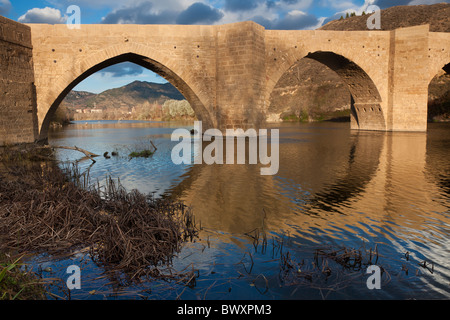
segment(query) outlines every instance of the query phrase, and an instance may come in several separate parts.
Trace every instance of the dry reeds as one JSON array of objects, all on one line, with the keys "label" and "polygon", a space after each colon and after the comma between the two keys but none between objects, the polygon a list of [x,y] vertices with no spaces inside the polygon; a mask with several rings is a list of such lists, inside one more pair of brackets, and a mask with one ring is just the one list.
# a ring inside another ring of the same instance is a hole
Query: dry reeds
[{"label": "dry reeds", "polygon": [[[288,286],[292,286],[296,287],[293,293],[301,286],[318,289],[324,299],[331,293],[338,291],[350,285],[352,281],[364,274],[368,266],[374,264],[378,264],[379,255],[377,246],[373,249],[359,248],[359,249],[343,247],[338,249],[330,248],[315,249],[312,261],[308,261],[304,259],[297,261],[288,250],[281,254],[280,259],[280,271],[279,275],[281,282]],[[381,267],[382,272],[387,274],[385,269]]]},{"label": "dry reeds", "polygon": [[190,209],[181,203],[153,199],[136,191],[128,192],[119,184],[109,179],[106,187],[89,187],[89,177],[85,174],[80,174],[76,167],[69,167],[65,171],[53,164],[43,163],[29,163],[25,165],[13,165],[9,163],[0,175],[0,251],[13,250],[19,252],[45,252],[56,255],[65,254],[73,250],[89,247],[92,258],[98,263],[114,270],[124,271],[132,280],[144,276],[161,277],[158,266],[169,265],[173,256],[180,250],[183,242],[193,239],[197,234],[194,218]]}]

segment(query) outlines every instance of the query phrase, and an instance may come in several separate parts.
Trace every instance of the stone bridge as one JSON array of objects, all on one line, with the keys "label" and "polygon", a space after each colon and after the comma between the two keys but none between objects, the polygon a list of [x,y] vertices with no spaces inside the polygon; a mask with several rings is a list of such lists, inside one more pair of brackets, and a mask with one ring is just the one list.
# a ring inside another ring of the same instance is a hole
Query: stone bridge
[{"label": "stone bridge", "polygon": [[264,126],[271,93],[282,75],[303,58],[315,59],[335,71],[348,86],[352,96],[351,129],[397,131],[427,131],[427,115],[428,86],[432,78],[443,68],[448,72],[450,59],[450,34],[429,32],[428,25],[385,31],[279,31],[269,30],[251,21],[218,26],[180,25],[81,25],[81,29],[69,29],[66,25],[22,24],[0,17],[0,92],[2,103],[0,111],[0,143],[32,142],[38,140],[46,141],[50,119],[66,95],[85,78],[106,67],[121,62],[130,61],[158,73],[175,86],[191,104],[199,120],[203,121],[203,128],[217,128],[223,130],[228,128],[257,129]]}]

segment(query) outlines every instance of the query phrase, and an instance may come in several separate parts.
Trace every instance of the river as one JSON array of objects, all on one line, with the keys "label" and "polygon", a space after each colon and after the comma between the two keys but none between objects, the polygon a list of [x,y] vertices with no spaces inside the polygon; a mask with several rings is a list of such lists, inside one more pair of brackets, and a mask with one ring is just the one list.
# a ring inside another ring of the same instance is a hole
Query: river
[{"label": "river", "polygon": [[[76,146],[98,154],[117,152],[118,156],[96,158],[95,165],[89,160],[79,161],[80,170],[89,170],[91,178],[102,182],[108,176],[118,180],[128,190],[134,189],[160,197],[169,197],[191,206],[197,221],[202,227],[198,240],[185,245],[172,263],[175,270],[195,269],[198,276],[195,285],[189,286],[161,281],[121,285],[103,276],[103,269],[95,264],[84,254],[56,261],[43,255],[37,263],[42,270],[51,267],[51,274],[42,273],[44,277],[67,279],[66,267],[73,264],[81,264],[82,288],[71,292],[71,297],[77,299],[252,299],[265,300],[312,299],[449,299],[450,292],[450,124],[431,123],[427,133],[396,133],[352,131],[347,123],[287,123],[270,125],[268,129],[279,129],[279,172],[275,175],[260,175],[260,165],[242,164],[189,164],[175,165],[171,160],[171,150],[178,143],[170,141],[173,130],[180,127],[191,129],[194,123],[120,121],[82,121],[50,132],[49,143],[53,145]],[[151,158],[127,158],[129,152],[148,146],[151,139],[158,149]],[[368,266],[373,264],[381,267],[380,289],[369,289]],[[67,150],[58,150],[57,155],[60,161],[80,160],[80,153]],[[336,258],[346,251],[356,253],[344,262]],[[55,294],[61,294],[61,288],[54,287]]]}]

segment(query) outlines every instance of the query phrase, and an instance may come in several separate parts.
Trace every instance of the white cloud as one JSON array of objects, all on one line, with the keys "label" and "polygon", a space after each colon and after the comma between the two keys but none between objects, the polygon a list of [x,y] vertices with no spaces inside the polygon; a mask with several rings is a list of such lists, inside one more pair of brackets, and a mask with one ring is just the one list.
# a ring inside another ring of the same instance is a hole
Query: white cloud
[{"label": "white cloud", "polygon": [[191,7],[194,3],[199,2],[206,4],[209,2],[202,0],[173,0],[155,1],[142,0],[138,1],[120,1],[120,5],[115,1],[111,1],[110,6],[116,7],[101,19],[103,23],[126,23],[149,24],[147,23],[156,24],[167,24],[165,23],[175,24],[177,16],[182,12]]},{"label": "white cloud", "polygon": [[12,7],[11,2],[8,0],[0,0],[0,14],[4,15],[9,12],[9,11]]},{"label": "white cloud", "polygon": [[317,19],[317,24],[315,25],[310,26],[304,29],[313,30],[317,29],[321,27],[322,27],[324,23],[327,18],[328,17],[321,17]]},{"label": "white cloud", "polygon": [[47,0],[47,2],[58,8],[62,10],[70,5],[78,5],[83,11],[83,8],[91,9],[95,9],[108,8],[115,10],[133,7],[138,7],[144,3],[151,3],[152,8],[156,11],[162,11],[171,10],[181,11],[187,9],[191,5],[196,2],[209,2],[205,0]]},{"label": "white cloud", "polygon": [[25,23],[41,23],[56,24],[65,23],[67,17],[62,15],[60,10],[54,8],[47,7],[43,8],[34,8],[29,10],[23,15],[18,18],[18,22]]},{"label": "white cloud", "polygon": [[270,6],[268,6],[269,1],[254,1],[257,5],[253,8],[249,10],[235,11],[224,11],[224,16],[217,24],[230,23],[251,20],[255,21],[263,25],[262,21],[266,21],[266,27],[272,27],[276,24],[280,24],[285,20],[292,20],[294,19],[308,16],[309,15],[302,10],[307,10],[313,4],[313,0],[273,0]]}]

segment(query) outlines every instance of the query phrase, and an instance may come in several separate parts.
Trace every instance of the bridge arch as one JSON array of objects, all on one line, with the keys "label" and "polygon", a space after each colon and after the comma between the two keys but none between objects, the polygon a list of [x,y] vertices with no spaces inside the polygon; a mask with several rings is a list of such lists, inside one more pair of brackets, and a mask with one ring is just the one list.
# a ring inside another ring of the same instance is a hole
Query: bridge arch
[{"label": "bridge arch", "polygon": [[381,105],[382,99],[378,89],[371,77],[356,63],[340,54],[330,51],[317,51],[310,52],[290,61],[290,63],[285,63],[272,75],[271,84],[268,89],[266,97],[266,105],[269,106],[272,92],[284,74],[306,59],[312,59],[322,64],[337,73],[342,80],[347,86],[352,97],[351,116],[351,125],[353,129],[386,130],[386,125],[384,111]]},{"label": "bridge arch", "polygon": [[110,47],[89,56],[73,64],[69,63],[62,75],[53,83],[53,87],[46,92],[46,98],[48,109],[40,109],[39,120],[39,141],[47,141],[49,127],[52,117],[60,104],[71,90],[82,81],[91,75],[107,67],[124,62],[131,62],[148,69],[158,74],[163,77],[179,90],[190,104],[194,111],[198,119],[202,121],[205,128],[214,126],[214,119],[208,109],[208,101],[203,92],[193,81],[189,81],[189,75],[184,74],[182,69],[173,61],[168,57],[159,54],[152,50],[151,52],[144,46],[135,44],[131,47],[124,45]]},{"label": "bridge arch", "polygon": [[[450,75],[450,63],[447,63],[434,74],[428,82],[428,96],[427,113],[427,117],[428,121],[434,121],[434,118],[437,116],[448,113],[447,106],[450,89],[448,84],[448,80]],[[444,80],[444,82],[441,81]]]}]

